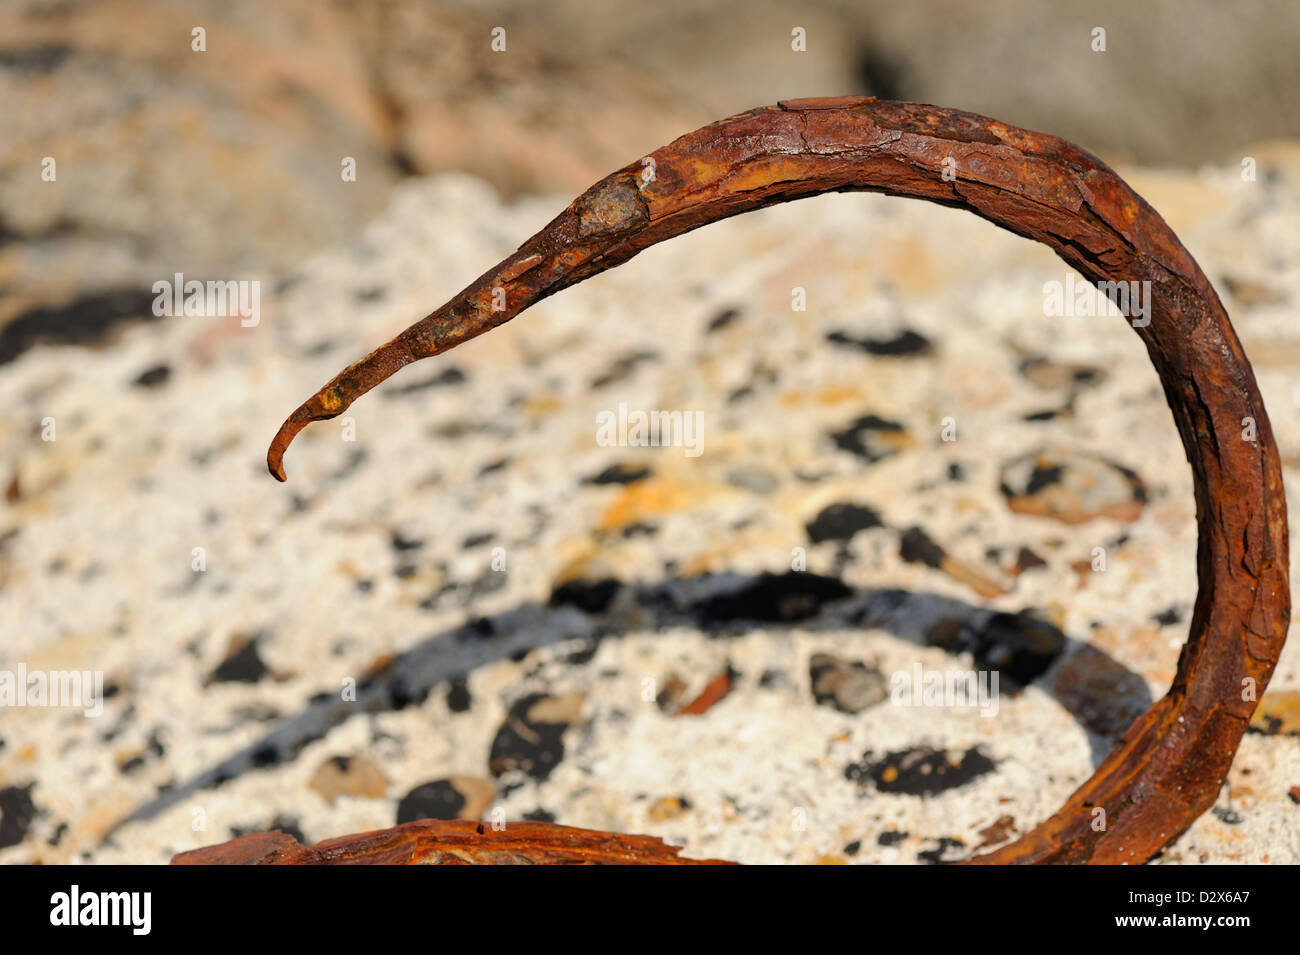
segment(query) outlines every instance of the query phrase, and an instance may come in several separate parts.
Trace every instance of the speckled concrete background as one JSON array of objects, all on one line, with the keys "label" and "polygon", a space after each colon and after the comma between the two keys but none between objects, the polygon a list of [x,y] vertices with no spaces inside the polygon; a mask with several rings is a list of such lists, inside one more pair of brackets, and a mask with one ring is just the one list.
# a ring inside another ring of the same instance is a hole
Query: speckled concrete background
[{"label": "speckled concrete background", "polygon": [[[1194,509],[1185,457],[1140,342],[1119,316],[1044,316],[1044,282],[1066,281],[1067,269],[1047,251],[953,210],[873,196],[827,196],[717,224],[650,251],[444,357],[409,368],[337,420],[312,426],[289,452],[287,486],[266,475],[264,451],[284,415],[334,373],[456,292],[566,206],[571,194],[502,196],[482,178],[448,171],[364,193],[309,255],[305,238],[247,260],[264,283],[260,324],[198,317],[129,321],[90,345],[33,345],[31,310],[54,307],[32,289],[100,242],[124,249],[120,278],[235,268],[231,242],[210,262],[85,228],[24,233],[0,250],[12,323],[1,386],[0,669],[102,670],[108,699],[97,719],[67,709],[7,708],[0,716],[0,862],[165,862],[173,853],[274,826],[313,841],[424,816],[535,819],[658,835],[694,854],[755,862],[947,862],[1015,837],[1055,809],[1172,676],[1196,591]],[[1246,145],[1258,178],[1243,182],[1238,158],[1185,171],[1124,165],[1120,171],[1168,219],[1219,289],[1255,367],[1292,485],[1300,475],[1300,334],[1291,318],[1300,295],[1300,145]],[[1291,642],[1218,802],[1160,861],[1300,863],[1300,650]],[[891,680],[915,668],[998,672],[1001,692],[991,716],[970,708],[899,705]],[[602,446],[596,420],[621,406],[699,413],[703,450]],[[7,179],[6,222],[37,222],[46,198]]]}]

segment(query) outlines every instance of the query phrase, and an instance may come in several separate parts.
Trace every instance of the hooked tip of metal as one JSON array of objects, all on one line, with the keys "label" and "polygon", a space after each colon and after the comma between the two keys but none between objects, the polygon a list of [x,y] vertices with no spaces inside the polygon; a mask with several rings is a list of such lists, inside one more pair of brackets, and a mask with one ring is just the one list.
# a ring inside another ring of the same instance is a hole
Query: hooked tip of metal
[{"label": "hooked tip of metal", "polygon": [[311,422],[335,418],[348,408],[351,398],[340,398],[335,388],[335,383],[331,382],[296,409],[283,423],[270,444],[267,455],[268,470],[280,483],[288,480],[283,464],[284,454],[297,435]]},{"label": "hooked tip of metal", "polygon": [[285,434],[291,425],[291,421],[286,421],[282,426],[270,445],[267,455],[267,466],[270,473],[280,482],[286,482],[287,476],[283,464],[283,455],[293,437],[293,433]]},{"label": "hooked tip of metal", "polygon": [[267,459],[268,470],[278,481],[285,482],[287,477],[283,464],[284,453],[297,435],[309,422],[319,417],[313,414],[308,405],[304,405],[284,421],[268,448]]}]

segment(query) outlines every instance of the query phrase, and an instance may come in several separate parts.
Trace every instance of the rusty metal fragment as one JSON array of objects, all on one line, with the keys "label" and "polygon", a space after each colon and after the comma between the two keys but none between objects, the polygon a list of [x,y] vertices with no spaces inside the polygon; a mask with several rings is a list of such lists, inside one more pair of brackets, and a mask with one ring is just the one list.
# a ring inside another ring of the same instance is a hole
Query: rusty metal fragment
[{"label": "rusty metal fragment", "polygon": [[480,865],[521,864],[687,865],[730,864],[719,860],[698,860],[678,857],[679,849],[651,836],[617,834],[537,822],[511,823],[499,832],[487,824],[470,821],[419,820],[383,830],[346,836],[303,847],[293,836],[278,831],[240,836],[225,843],[177,854],[172,860],[172,865]]},{"label": "rusty metal fragment", "polygon": [[[831,191],[872,191],[923,199],[969,211],[1021,236],[1043,242],[1091,282],[1150,282],[1150,321],[1133,323],[1160,377],[1193,472],[1199,529],[1198,572],[1200,590],[1176,676],[1168,694],[1135,721],[1110,755],[1057,813],[1012,843],[975,862],[1143,863],[1176,837],[1214,802],[1247,723],[1275,667],[1289,621],[1287,525],[1278,451],[1251,368],[1216,292],[1162,218],[1102,161],[1068,142],[968,113],[930,106],[852,97],[789,101],[743,113],[688,134],[595,184],[518,251],[437,310],[335,377],[286,419],[267,452],[269,470],[284,481],[283,451],[310,421],[331,418],[408,363],[441,353],[508,320],[548,295],[626,261],[649,246],[715,221],[765,206]],[[1250,419],[1256,439],[1244,438]]]}]

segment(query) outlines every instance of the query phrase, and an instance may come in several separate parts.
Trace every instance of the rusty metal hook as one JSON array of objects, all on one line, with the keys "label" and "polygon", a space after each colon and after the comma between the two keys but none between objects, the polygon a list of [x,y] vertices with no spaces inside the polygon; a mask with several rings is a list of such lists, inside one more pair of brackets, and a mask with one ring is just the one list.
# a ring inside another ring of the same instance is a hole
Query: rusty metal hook
[{"label": "rusty metal hook", "polygon": [[[437,355],[514,317],[534,302],[627,260],[649,246],[714,221],[772,204],[832,191],[878,191],[963,208],[1019,235],[1043,242],[1091,281],[1151,282],[1151,320],[1137,330],[1159,375],[1193,470],[1199,532],[1198,563],[1199,594],[1176,676],[1168,693],[1135,721],[1112,752],[1057,813],[1015,842],[971,862],[1144,863],[1214,803],[1243,733],[1278,659],[1289,621],[1287,526],[1279,456],[1255,379],[1221,302],[1199,267],[1159,215],[1100,160],[1066,141],[968,113],[930,106],[849,97],[791,101],[753,110],[702,128],[601,180],[517,251],[446,304],[335,377],[287,419],[269,447],[268,468],[282,481],[284,449],[308,422],[336,417],[356,399],[410,362]],[[1256,440],[1243,439],[1243,419],[1254,420]]]}]

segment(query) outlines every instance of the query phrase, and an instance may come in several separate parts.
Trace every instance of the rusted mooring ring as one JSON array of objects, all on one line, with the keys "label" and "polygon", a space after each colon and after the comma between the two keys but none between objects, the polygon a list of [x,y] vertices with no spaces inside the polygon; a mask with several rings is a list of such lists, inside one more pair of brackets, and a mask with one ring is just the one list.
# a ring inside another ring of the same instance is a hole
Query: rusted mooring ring
[{"label": "rusted mooring ring", "polygon": [[878,191],[966,209],[1014,233],[1043,242],[1092,282],[1150,282],[1150,321],[1137,329],[1159,374],[1193,471],[1198,525],[1198,598],[1170,692],[1136,720],[1113,751],[1057,813],[1016,841],[973,862],[1144,863],[1214,803],[1247,723],[1279,657],[1289,621],[1287,526],[1279,456],[1257,384],[1226,313],[1208,279],[1160,216],[1103,162],[1068,142],[969,113],[929,106],[851,97],[790,101],[746,112],[695,131],[601,180],[518,250],[442,307],[338,375],[292,414],[269,446],[268,468],[282,481],[284,449],[308,422],[336,417],[358,397],[412,361],[439,354],[512,318],[534,302],[627,260],[647,247],[714,221],[773,204],[832,191]]}]

